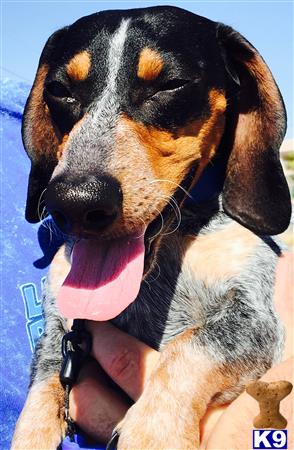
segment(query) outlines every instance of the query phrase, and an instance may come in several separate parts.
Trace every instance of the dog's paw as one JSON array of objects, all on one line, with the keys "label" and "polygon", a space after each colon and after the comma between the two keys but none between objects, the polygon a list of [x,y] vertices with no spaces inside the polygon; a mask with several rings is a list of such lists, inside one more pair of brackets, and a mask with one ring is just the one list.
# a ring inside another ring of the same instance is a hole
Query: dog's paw
[{"label": "dog's paw", "polygon": [[48,379],[33,385],[30,390],[25,405],[17,422],[11,445],[11,450],[52,450],[57,448],[65,434],[66,426],[61,407],[64,395],[64,391],[59,380],[59,374],[57,373]]},{"label": "dog's paw", "polygon": [[169,411],[163,411],[159,409],[155,411],[147,410],[140,404],[140,399],[128,412],[123,420],[117,426],[108,445],[107,450],[168,450],[181,449],[190,450],[198,448],[197,430],[188,430],[184,427],[180,429],[176,425],[177,419],[173,420],[173,414]]}]

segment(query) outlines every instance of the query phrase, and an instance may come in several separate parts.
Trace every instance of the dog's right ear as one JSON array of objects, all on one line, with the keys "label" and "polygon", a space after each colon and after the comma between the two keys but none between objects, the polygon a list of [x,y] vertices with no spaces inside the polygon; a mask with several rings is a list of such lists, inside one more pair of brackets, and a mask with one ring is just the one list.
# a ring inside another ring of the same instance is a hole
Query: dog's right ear
[{"label": "dog's right ear", "polygon": [[279,157],[279,149],[285,134],[286,126],[286,114],[284,105],[280,92],[268,67],[259,53],[242,35],[231,28],[222,24],[218,24],[217,34],[226,70],[230,80],[233,80],[235,89],[228,93],[231,107],[234,108],[234,120],[230,118],[227,123],[227,129],[231,126],[232,143],[227,144],[230,149],[223,192],[223,203],[224,211],[235,220],[255,233],[272,235],[282,233],[288,227],[291,216],[291,198]]},{"label": "dog's right ear", "polygon": [[25,106],[22,125],[22,137],[24,146],[31,161],[31,169],[29,179],[25,217],[29,222],[34,223],[39,222],[41,213],[39,204],[42,194],[46,188],[57,162],[57,153],[59,142],[57,135],[52,122],[49,110],[43,98],[44,82],[54,55],[54,50],[68,29],[64,28],[54,33],[48,40],[41,55],[37,72],[31,91]]}]

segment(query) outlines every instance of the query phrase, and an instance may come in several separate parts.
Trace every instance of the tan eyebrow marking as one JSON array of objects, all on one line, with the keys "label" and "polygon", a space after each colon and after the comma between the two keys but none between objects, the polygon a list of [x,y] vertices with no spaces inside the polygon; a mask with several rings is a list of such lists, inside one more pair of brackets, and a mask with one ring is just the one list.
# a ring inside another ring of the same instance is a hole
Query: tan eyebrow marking
[{"label": "tan eyebrow marking", "polygon": [[[225,121],[226,99],[224,93],[213,88],[209,93],[209,103],[211,111],[209,117],[197,119],[192,122],[175,133],[139,123],[125,115],[121,117],[120,122],[126,126],[137,138],[143,148],[145,148],[154,173],[157,179],[172,180],[180,184],[183,177],[194,162],[198,159],[198,168],[196,172],[194,182],[199,178],[204,168],[214,155],[217,149],[224,131]],[[171,188],[170,183],[167,183],[166,188],[167,190]]]},{"label": "tan eyebrow marking", "polygon": [[150,81],[156,79],[159,75],[163,69],[164,63],[162,58],[158,52],[147,47],[141,51],[139,58],[137,73],[137,77]]},{"label": "tan eyebrow marking", "polygon": [[72,79],[76,81],[81,81],[87,78],[88,75],[91,67],[91,58],[90,54],[86,51],[82,51],[74,56],[69,62],[66,67],[66,69],[68,76]]}]

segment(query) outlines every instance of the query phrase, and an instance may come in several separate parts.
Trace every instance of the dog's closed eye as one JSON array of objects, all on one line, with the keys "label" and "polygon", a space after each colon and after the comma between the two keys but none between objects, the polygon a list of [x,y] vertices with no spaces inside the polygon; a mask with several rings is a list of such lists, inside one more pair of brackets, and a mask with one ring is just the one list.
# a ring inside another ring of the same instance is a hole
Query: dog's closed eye
[{"label": "dog's closed eye", "polygon": [[81,102],[74,96],[69,87],[66,86],[63,82],[56,80],[50,80],[44,84],[44,100],[49,108],[52,120],[62,134],[63,135],[71,130],[74,124],[79,120],[81,113]]},{"label": "dog's closed eye", "polygon": [[63,99],[69,103],[76,101],[76,100],[72,95],[68,88],[62,83],[58,81],[51,81],[45,84],[45,92],[51,96],[56,97],[60,99]]},{"label": "dog's closed eye", "polygon": [[157,92],[166,91],[173,91],[178,90],[182,88],[190,82],[190,80],[182,79],[178,79],[174,78],[176,79],[171,79],[162,84],[159,88]]},{"label": "dog's closed eye", "polygon": [[162,94],[171,94],[176,93],[180,91],[187,86],[191,84],[191,80],[174,78],[166,81],[164,81],[157,86],[154,91],[147,96],[147,100],[149,100],[153,98],[153,97],[157,97],[161,95]]}]

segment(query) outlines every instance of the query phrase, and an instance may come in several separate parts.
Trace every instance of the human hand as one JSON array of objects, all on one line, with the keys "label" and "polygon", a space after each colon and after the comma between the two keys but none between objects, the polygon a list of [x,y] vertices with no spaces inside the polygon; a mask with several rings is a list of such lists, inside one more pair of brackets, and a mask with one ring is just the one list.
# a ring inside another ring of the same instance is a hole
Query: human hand
[{"label": "human hand", "polygon": [[[140,341],[118,329],[108,322],[87,322],[87,328],[92,333],[93,345],[92,355],[95,359],[82,367],[78,382],[72,389],[70,397],[70,414],[75,421],[86,433],[96,441],[104,442],[108,441],[114,428],[122,419],[132,403],[138,399],[142,392],[148,378],[159,359],[159,353]],[[119,388],[116,388],[110,380],[114,381]]]}]

